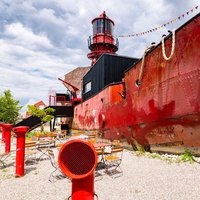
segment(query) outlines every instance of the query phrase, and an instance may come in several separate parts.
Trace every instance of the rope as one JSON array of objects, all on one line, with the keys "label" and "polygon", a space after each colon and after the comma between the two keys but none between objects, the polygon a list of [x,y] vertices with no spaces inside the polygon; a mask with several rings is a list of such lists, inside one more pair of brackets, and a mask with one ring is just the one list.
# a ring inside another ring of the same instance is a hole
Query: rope
[{"label": "rope", "polygon": [[143,73],[144,65],[145,57],[148,52],[154,47],[155,47],[155,45],[157,44],[153,43],[148,47],[146,48],[143,54],[142,58],[142,62],[141,66],[138,81],[137,79],[136,83],[139,87],[142,83],[141,81]]},{"label": "rope", "polygon": [[174,53],[175,45],[175,29],[173,29],[172,34],[172,47],[171,52],[169,57],[166,56],[165,49],[164,40],[166,36],[164,35],[162,38],[162,53],[165,60],[170,60],[172,57]]}]

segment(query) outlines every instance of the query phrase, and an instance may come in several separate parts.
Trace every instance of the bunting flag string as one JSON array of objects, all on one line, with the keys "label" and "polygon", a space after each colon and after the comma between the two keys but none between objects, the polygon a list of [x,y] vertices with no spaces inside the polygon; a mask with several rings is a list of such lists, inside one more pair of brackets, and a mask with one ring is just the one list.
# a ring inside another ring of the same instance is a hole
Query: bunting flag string
[{"label": "bunting flag string", "polygon": [[141,32],[136,34],[122,35],[114,35],[117,37],[132,37],[144,35],[150,33],[151,33],[160,29],[161,28],[166,27],[166,26],[171,24],[172,23],[177,22],[177,20],[182,20],[180,19],[185,17],[185,16],[190,14],[191,13],[195,12],[199,7],[199,6],[200,5],[196,6],[190,10],[178,17],[171,20],[170,21],[159,26],[150,30]]}]

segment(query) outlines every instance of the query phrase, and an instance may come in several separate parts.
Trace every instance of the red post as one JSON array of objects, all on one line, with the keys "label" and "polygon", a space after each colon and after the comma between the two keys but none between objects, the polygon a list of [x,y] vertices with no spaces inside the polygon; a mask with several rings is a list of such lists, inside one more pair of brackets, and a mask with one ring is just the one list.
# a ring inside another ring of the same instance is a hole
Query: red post
[{"label": "red post", "polygon": [[13,130],[15,133],[17,137],[16,152],[16,170],[15,177],[20,177],[24,176],[24,165],[25,149],[25,134],[29,131],[29,127],[27,126],[21,126],[13,128]]},{"label": "red post", "polygon": [[58,161],[60,168],[64,174],[72,178],[72,190],[71,199],[74,200],[94,200],[94,194],[95,196],[94,187],[94,172],[97,162],[97,155],[94,147],[93,144],[87,141],[81,140],[71,140],[67,142],[61,147],[61,148],[59,152],[58,159]]},{"label": "red post", "polygon": [[94,173],[91,174],[84,178],[78,179],[72,179],[72,199],[75,200],[81,200],[79,199],[86,200],[93,200],[94,198]]},{"label": "red post", "polygon": [[1,125],[3,129],[2,134],[2,136],[4,131],[4,135],[5,147],[5,153],[9,153],[10,152],[11,140],[11,129],[13,125],[11,124],[1,124]]}]

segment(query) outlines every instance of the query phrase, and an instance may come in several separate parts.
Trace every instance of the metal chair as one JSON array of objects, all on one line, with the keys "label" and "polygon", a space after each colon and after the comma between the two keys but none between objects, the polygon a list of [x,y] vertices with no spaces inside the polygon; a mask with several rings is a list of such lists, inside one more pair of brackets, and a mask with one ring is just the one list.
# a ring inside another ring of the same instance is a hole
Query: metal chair
[{"label": "metal chair", "polygon": [[103,178],[103,173],[100,171],[105,168],[104,155],[104,153],[105,147],[97,147],[99,148],[95,148],[96,152],[98,157],[97,164],[95,171],[95,178],[99,178],[97,179],[100,180]]},{"label": "metal chair", "polygon": [[38,147],[38,150],[41,154],[38,159],[38,161],[42,160],[42,157],[43,159],[45,155],[47,158],[49,158],[49,155],[47,151],[49,147],[50,149],[50,143],[48,139],[48,138],[43,139],[41,138],[40,138],[37,143]]},{"label": "metal chair", "polygon": [[0,156],[0,163],[1,165],[0,166],[3,166],[3,168],[7,167],[6,159],[10,157],[11,155],[11,153],[1,153]]},{"label": "metal chair", "polygon": [[90,139],[87,140],[93,144],[97,143],[97,140],[94,138]]},{"label": "metal chair", "polygon": [[123,153],[123,147],[119,146],[115,147],[111,147],[111,151],[110,152],[106,152],[104,153],[105,157],[104,155],[104,159],[106,166],[106,173],[112,176],[112,178],[115,178],[123,175],[123,172],[120,166],[122,161]]},{"label": "metal chair", "polygon": [[114,141],[113,139],[112,146],[116,147],[120,146],[120,140],[115,139]]},{"label": "metal chair", "polygon": [[59,135],[59,139],[62,140],[66,140],[67,136],[67,131],[65,130],[61,130],[61,133]]},{"label": "metal chair", "polygon": [[[54,169],[49,176],[49,181],[52,182],[53,182],[52,177],[55,179],[66,178],[66,177],[62,172],[59,167],[58,163],[55,159],[55,157],[54,153],[52,149],[47,149],[47,150],[51,164]],[[57,176],[55,176],[53,175],[57,172],[58,172]]]},{"label": "metal chair", "polygon": [[41,153],[41,154],[38,160],[40,161],[45,155],[48,159],[49,157],[47,150],[49,148],[53,145],[53,147],[55,147],[56,139],[57,135],[55,133],[51,132],[47,134],[41,134],[37,136],[38,151],[42,152]]},{"label": "metal chair", "polygon": [[36,158],[36,154],[38,153],[36,141],[26,141],[25,144],[25,163],[28,163],[28,161],[34,161],[35,165],[37,161]]}]

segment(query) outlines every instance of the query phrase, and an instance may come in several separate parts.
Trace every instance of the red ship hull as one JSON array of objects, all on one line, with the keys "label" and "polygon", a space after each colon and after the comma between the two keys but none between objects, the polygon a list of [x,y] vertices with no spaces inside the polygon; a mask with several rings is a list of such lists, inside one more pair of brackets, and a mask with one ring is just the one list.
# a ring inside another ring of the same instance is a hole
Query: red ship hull
[{"label": "red ship hull", "polygon": [[[199,14],[175,31],[175,50],[171,59],[166,61],[163,57],[162,44],[159,44],[145,56],[144,67],[141,86],[137,86],[136,82],[141,71],[142,60],[141,60],[124,72],[124,78],[122,82],[110,84],[98,93],[75,107],[72,128],[86,131],[98,131],[107,140],[119,139],[129,146],[135,147],[136,143],[154,151],[163,151],[175,153],[182,153],[188,148],[196,154],[200,155],[200,53],[199,49],[200,45],[200,16]],[[165,41],[165,46],[166,54],[169,55],[172,47],[172,34]],[[126,92],[124,99],[119,93],[123,94],[124,89]]]}]

